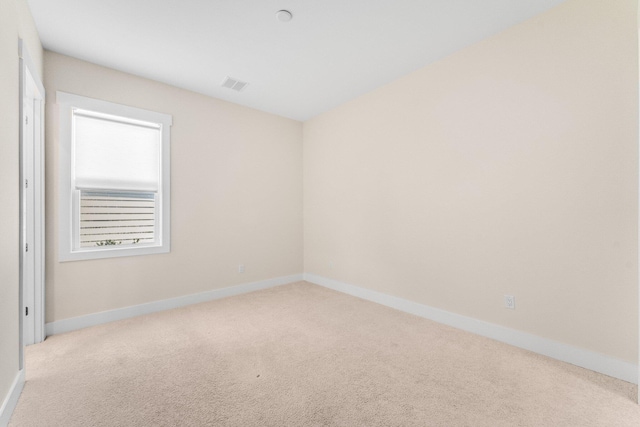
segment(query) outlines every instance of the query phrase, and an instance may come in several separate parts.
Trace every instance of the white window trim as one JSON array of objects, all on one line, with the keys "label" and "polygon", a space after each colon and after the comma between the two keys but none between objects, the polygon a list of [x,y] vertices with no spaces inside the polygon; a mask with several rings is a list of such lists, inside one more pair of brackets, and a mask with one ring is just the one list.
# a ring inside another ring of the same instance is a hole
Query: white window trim
[{"label": "white window trim", "polygon": [[[58,91],[56,95],[60,118],[59,141],[59,247],[58,259],[62,262],[69,261],[107,258],[164,253],[170,252],[170,130],[172,123],[172,116],[165,114],[86,97]],[[161,202],[162,206],[157,213],[161,227],[158,233],[158,240],[155,244],[135,247],[129,246],[120,247],[114,246],[102,247],[99,251],[94,248],[84,248],[74,249],[73,242],[73,218],[74,212],[73,205],[71,169],[72,165],[72,108],[79,108],[149,122],[161,124],[162,128],[161,156],[162,170],[160,187],[162,192]]]}]

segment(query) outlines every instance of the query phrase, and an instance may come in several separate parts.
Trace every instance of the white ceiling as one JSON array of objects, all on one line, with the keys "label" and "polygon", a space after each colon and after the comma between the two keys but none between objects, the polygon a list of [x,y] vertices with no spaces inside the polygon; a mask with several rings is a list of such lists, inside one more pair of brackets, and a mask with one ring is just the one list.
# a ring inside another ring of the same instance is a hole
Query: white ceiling
[{"label": "white ceiling", "polygon": [[[302,121],[314,116],[551,8],[565,0],[108,0],[28,0],[43,44],[46,49],[218,98]],[[241,93],[219,86],[227,76],[250,83]],[[292,12],[294,20],[284,23],[277,20],[274,13],[284,8]]]}]

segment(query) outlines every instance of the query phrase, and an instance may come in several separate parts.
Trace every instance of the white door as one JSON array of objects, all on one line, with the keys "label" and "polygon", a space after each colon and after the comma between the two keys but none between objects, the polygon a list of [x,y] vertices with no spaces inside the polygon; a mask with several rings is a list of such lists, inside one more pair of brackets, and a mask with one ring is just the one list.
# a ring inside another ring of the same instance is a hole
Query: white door
[{"label": "white door", "polygon": [[20,81],[21,90],[20,105],[20,158],[20,242],[21,246],[20,259],[20,368],[23,368],[23,346],[43,341],[45,337],[44,322],[44,162],[44,89],[26,49],[20,39],[19,47],[21,76]]},{"label": "white door", "polygon": [[34,99],[27,98],[23,100],[23,119],[22,180],[23,191],[22,204],[22,230],[23,254],[22,258],[23,298],[23,328],[24,344],[29,345],[35,343],[34,301],[35,297],[35,259],[34,255],[36,246],[34,242],[35,217],[34,212],[35,206],[34,189],[37,184],[34,178],[34,163],[35,141]]}]

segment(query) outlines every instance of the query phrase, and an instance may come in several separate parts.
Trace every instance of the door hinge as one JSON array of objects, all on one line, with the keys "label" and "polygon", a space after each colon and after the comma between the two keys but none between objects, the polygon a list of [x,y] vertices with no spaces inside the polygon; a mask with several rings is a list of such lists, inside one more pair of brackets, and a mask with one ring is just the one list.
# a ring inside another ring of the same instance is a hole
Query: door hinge
[{"label": "door hinge", "polygon": [[25,188],[28,188],[28,179],[25,179]]},{"label": "door hinge", "polygon": [[25,307],[25,316],[28,316],[29,315],[29,311],[28,307]]},{"label": "door hinge", "polygon": [[29,249],[28,244],[27,242],[25,245],[25,250],[27,253]]}]

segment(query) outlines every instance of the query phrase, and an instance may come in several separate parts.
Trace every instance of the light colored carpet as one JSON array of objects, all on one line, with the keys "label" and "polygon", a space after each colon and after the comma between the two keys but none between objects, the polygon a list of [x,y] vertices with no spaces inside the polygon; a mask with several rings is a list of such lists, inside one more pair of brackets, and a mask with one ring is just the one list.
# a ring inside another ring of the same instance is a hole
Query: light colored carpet
[{"label": "light colored carpet", "polygon": [[303,282],[113,323],[52,337],[26,350],[27,381],[10,426],[367,426],[629,426],[640,427],[640,407],[634,401],[636,393],[634,385],[320,287]]}]

